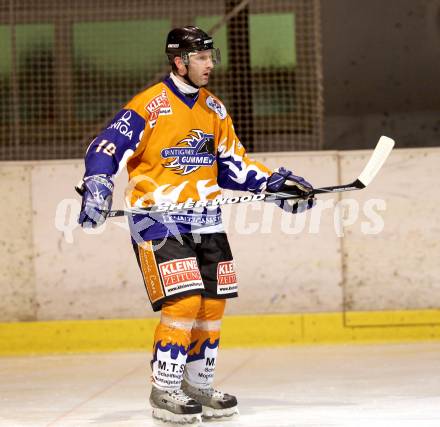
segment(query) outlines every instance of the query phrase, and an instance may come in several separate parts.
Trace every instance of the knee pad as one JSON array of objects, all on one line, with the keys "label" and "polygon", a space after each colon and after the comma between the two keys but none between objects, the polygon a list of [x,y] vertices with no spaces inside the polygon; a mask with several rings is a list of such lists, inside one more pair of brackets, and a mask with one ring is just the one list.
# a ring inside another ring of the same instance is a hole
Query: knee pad
[{"label": "knee pad", "polygon": [[191,339],[190,354],[194,355],[199,353],[204,345],[208,345],[208,342],[212,344],[219,342],[221,324],[221,320],[223,316],[225,307],[225,299],[214,299],[202,298],[201,306],[195,322],[194,323],[191,333]]},{"label": "knee pad", "polygon": [[200,307],[199,311],[197,315],[197,320],[204,321],[218,321],[222,319],[225,310],[226,300],[224,299],[202,298]]},{"label": "knee pad", "polygon": [[192,320],[196,319],[198,313],[201,307],[201,303],[202,299],[200,295],[192,295],[190,296],[179,297],[170,301],[165,302],[162,307],[162,318],[177,319],[183,319]]},{"label": "knee pad", "polygon": [[167,302],[162,306],[162,310],[160,322],[156,329],[154,340],[155,346],[159,343],[170,343],[178,345],[185,349],[189,346],[191,333],[196,317],[201,305],[201,295],[191,295],[193,296],[180,297]]}]

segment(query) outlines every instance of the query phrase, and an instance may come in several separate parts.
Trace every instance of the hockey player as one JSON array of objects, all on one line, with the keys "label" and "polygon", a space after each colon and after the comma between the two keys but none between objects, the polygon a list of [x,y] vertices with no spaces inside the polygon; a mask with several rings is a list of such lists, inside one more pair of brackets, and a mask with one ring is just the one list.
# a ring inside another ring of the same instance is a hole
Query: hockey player
[{"label": "hockey player", "polygon": [[[111,206],[113,187],[112,178],[126,163],[132,190],[130,200],[132,206],[143,207],[167,201],[178,203],[188,200],[211,200],[220,195],[222,188],[254,192],[276,192],[288,189],[306,198],[312,186],[302,178],[283,168],[273,173],[262,164],[247,157],[243,146],[236,135],[231,119],[221,101],[206,89],[211,72],[220,59],[220,54],[207,34],[197,27],[188,26],[171,30],[165,42],[172,73],[161,82],[136,95],[114,118],[88,148],[85,158],[85,172],[82,187],[82,208],[78,222],[84,227],[96,227],[103,223]],[[212,388],[220,335],[220,327],[226,300],[237,296],[237,284],[232,255],[222,223],[220,208],[163,215],[134,215],[129,218],[133,246],[153,310],[161,310],[161,320],[155,332],[152,362],[152,388],[150,398],[154,418],[182,423],[199,422],[204,417],[230,416],[238,412],[236,398]]]}]

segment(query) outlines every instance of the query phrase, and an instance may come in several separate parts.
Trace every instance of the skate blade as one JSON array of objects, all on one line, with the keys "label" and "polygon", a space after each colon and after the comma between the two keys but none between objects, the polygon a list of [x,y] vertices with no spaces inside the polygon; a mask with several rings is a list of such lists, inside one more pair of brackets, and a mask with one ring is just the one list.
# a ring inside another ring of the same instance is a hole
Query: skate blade
[{"label": "skate blade", "polygon": [[202,420],[201,414],[175,414],[167,410],[158,408],[152,408],[152,414],[153,418],[162,422],[167,423],[182,425],[186,425],[197,426],[201,424]]},{"label": "skate blade", "polygon": [[210,420],[224,418],[231,418],[240,414],[237,406],[231,407],[232,408],[219,409],[215,409],[210,407],[204,406],[202,408],[202,418],[205,420]]}]

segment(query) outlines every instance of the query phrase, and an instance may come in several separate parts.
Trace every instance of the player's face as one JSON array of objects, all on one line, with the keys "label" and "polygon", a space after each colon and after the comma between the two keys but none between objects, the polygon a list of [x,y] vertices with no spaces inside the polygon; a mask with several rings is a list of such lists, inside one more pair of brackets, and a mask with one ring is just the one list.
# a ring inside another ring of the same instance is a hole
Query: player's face
[{"label": "player's face", "polygon": [[208,83],[210,74],[214,66],[213,62],[212,53],[209,49],[205,51],[195,52],[189,54],[189,60],[188,75],[192,82],[194,82],[198,87],[206,86]]}]

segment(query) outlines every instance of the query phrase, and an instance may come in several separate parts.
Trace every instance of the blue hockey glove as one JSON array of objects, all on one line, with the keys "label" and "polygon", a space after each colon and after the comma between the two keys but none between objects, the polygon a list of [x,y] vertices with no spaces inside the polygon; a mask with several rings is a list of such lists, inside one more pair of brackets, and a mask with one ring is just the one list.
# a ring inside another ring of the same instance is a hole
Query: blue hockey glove
[{"label": "blue hockey glove", "polygon": [[268,178],[267,182],[266,191],[271,193],[280,192],[287,192],[291,194],[296,195],[307,197],[308,193],[313,190],[313,186],[303,178],[295,175],[290,171],[282,167],[276,170],[275,170],[273,174]]},{"label": "blue hockey glove", "polygon": [[312,208],[315,205],[316,201],[314,197],[307,197],[308,193],[313,190],[313,186],[303,178],[295,175],[290,171],[282,167],[281,167],[270,176],[267,182],[266,191],[271,193],[282,192],[286,192],[293,195],[297,195],[303,197],[303,200],[294,199],[278,200],[273,202],[278,206],[285,211],[294,214],[300,213]]},{"label": "blue hockey glove", "polygon": [[76,189],[82,196],[82,203],[80,215],[78,221],[81,226],[85,228],[95,228],[103,224],[110,209],[112,204],[112,195],[114,186],[110,176],[104,175],[92,175],[94,176],[85,177],[81,185],[76,187]]}]

